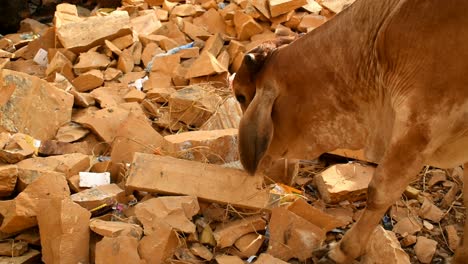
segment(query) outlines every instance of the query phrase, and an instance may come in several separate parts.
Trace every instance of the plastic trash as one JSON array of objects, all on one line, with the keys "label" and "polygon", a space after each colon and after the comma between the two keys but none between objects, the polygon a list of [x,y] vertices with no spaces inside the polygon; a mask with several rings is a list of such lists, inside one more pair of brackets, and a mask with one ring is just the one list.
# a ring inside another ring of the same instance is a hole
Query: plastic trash
[{"label": "plastic trash", "polygon": [[99,173],[89,172],[79,172],[79,186],[82,187],[86,187],[90,188],[103,185],[110,184],[110,173],[108,172]]}]

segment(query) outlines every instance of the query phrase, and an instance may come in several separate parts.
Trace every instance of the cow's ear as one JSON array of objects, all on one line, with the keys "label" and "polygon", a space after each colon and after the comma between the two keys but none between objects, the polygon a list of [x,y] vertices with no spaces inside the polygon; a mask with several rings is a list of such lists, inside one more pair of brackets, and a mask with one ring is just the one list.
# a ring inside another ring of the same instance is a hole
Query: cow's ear
[{"label": "cow's ear", "polygon": [[263,64],[265,58],[266,57],[261,55],[263,54],[253,53],[246,53],[244,56],[244,62],[243,62],[247,67],[248,71],[252,73],[256,73],[259,71]]}]

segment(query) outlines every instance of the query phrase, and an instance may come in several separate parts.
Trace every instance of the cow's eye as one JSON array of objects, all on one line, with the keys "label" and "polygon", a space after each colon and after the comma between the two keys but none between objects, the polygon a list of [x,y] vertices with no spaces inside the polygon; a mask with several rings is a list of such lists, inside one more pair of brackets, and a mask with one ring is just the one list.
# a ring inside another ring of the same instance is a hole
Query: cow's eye
[{"label": "cow's eye", "polygon": [[237,101],[241,104],[245,103],[246,99],[245,100],[245,96],[241,95],[236,95],[236,97]]}]

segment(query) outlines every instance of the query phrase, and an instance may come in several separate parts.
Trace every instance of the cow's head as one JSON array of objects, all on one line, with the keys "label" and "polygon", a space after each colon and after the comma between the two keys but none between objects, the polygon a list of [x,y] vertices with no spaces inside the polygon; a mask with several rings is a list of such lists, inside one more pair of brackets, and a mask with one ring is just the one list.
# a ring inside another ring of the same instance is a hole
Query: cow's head
[{"label": "cow's head", "polygon": [[244,114],[241,120],[239,128],[239,149],[240,159],[246,171],[253,175],[256,172],[257,168],[268,149],[273,137],[274,128],[271,115],[274,104],[279,92],[276,86],[268,81],[268,76],[263,76],[263,70],[269,59],[275,50],[281,46],[288,44],[294,40],[293,38],[282,38],[264,43],[245,54],[242,64],[237,72],[232,85],[235,96],[241,107]]}]

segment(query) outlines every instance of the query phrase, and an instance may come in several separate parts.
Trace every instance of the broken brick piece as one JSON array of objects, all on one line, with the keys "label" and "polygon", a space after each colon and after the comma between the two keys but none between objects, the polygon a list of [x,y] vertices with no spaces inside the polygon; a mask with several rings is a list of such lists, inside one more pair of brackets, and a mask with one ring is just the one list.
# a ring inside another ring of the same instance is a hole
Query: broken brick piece
[{"label": "broken brick piece", "polygon": [[304,261],[312,256],[312,252],[320,246],[325,237],[325,231],[284,208],[279,207],[272,209],[272,213],[269,225],[270,235],[270,239],[267,253],[282,260],[286,261],[293,257],[297,258],[301,261]]},{"label": "broken brick piece", "polygon": [[368,185],[372,178],[375,168],[370,166],[366,166],[356,163],[348,163],[346,164],[339,164],[331,166],[316,177],[316,184],[322,198],[327,203],[337,203],[344,200],[355,201],[365,198]]},{"label": "broken brick piece", "polygon": [[[151,192],[181,195],[192,195],[206,201],[215,201],[222,204],[229,204],[236,206],[247,208],[258,209],[265,208],[269,197],[267,190],[262,188],[263,176],[250,176],[242,170],[227,168],[211,164],[207,164],[168,157],[139,153],[135,153],[126,183],[126,189],[130,191],[134,190],[138,190]],[[158,178],[153,176],[158,174]]]},{"label": "broken brick piece", "polygon": [[434,255],[436,251],[438,243],[434,240],[421,236],[417,237],[417,242],[415,246],[414,245],[414,250],[418,259],[421,263],[431,263]]},{"label": "broken brick piece", "polygon": [[22,241],[8,240],[7,241],[1,242],[0,243],[0,256],[16,257],[19,256],[23,255],[24,253],[28,251],[28,243]]},{"label": "broken brick piece", "polygon": [[195,255],[200,257],[205,260],[207,260],[209,261],[213,259],[213,254],[208,248],[203,245],[199,243],[193,243],[190,247],[190,251]]},{"label": "broken brick piece", "polygon": [[420,221],[420,220],[410,216],[411,217],[406,217],[402,219],[396,224],[394,225],[393,230],[396,233],[401,235],[408,234],[406,235],[411,235],[416,233],[422,229],[422,225]]},{"label": "broken brick piece", "polygon": [[0,227],[0,231],[7,233],[13,233],[24,230],[37,225],[36,217],[39,211],[39,204],[42,200],[55,198],[62,199],[67,198],[70,194],[70,192],[65,177],[62,175],[41,175],[13,200],[3,201],[0,202],[0,213],[3,217],[3,221]]},{"label": "broken brick piece", "polygon": [[361,259],[361,263],[365,264],[384,263],[406,264],[410,264],[410,260],[408,254],[402,249],[398,240],[395,234],[391,231],[387,231],[381,226],[377,226],[371,235],[371,237],[367,245],[366,254]]},{"label": "broken brick piece", "polygon": [[286,264],[288,263],[280,259],[274,257],[269,254],[263,253],[257,258],[257,260],[253,263],[258,264]]},{"label": "broken brick piece", "polygon": [[0,263],[17,264],[39,263],[41,262],[41,252],[37,250],[31,249],[29,249],[26,253],[22,255],[17,257],[5,256],[0,256]]},{"label": "broken brick piece", "polygon": [[265,240],[265,236],[255,233],[250,233],[241,237],[235,242],[234,246],[235,252],[231,252],[234,254],[242,258],[247,258],[251,256],[256,255]]},{"label": "broken brick piece", "polygon": [[221,255],[219,255],[215,257],[216,262],[219,264],[242,264],[244,263],[241,258],[237,257],[239,256]]},{"label": "broken brick piece", "polygon": [[232,245],[241,237],[249,233],[258,231],[266,229],[266,221],[262,216],[258,215],[256,216],[248,217],[246,218],[230,222],[226,224],[220,224],[216,229],[213,234],[219,248],[224,248]]},{"label": "broken brick piece", "polygon": [[165,261],[173,256],[176,249],[179,245],[179,241],[176,232],[172,228],[167,225],[162,224],[155,226],[154,232],[150,234],[143,237],[139,243],[138,247],[138,251],[143,259],[147,261],[147,263],[165,263]]},{"label": "broken brick piece", "polygon": [[79,153],[71,153],[73,154],[68,154],[46,157],[36,157],[24,160],[18,163],[17,164],[18,168],[20,171],[20,179],[21,177],[21,170],[29,170],[48,171],[52,171],[64,173],[66,177],[70,177],[77,174],[81,171],[85,171],[89,168],[90,164],[90,156]]},{"label": "broken brick piece", "polygon": [[24,73],[7,70],[0,71],[0,90],[4,91],[0,97],[2,118],[0,120],[0,130],[11,131],[25,133],[37,139],[41,140],[52,139],[55,135],[57,130],[61,125],[70,121],[73,102],[73,96],[57,88],[52,84],[33,76]]},{"label": "broken brick piece", "polygon": [[269,0],[269,5],[272,18],[273,17],[292,11],[307,4],[307,0]]},{"label": "broken brick piece", "polygon": [[[104,44],[105,39],[111,39],[131,33],[129,16],[127,12],[121,11],[116,11],[107,16],[95,16],[89,17],[81,21],[67,23],[57,27],[56,32],[58,39],[65,48],[74,51],[83,51],[95,46]],[[86,34],[77,34],[77,32],[86,32]]]},{"label": "broken brick piece", "polygon": [[89,241],[90,235],[89,226],[89,222],[91,215],[87,210],[68,199],[54,199],[41,201],[39,207],[39,211],[37,216],[41,239],[42,253],[42,258],[45,263],[85,263],[89,261]]},{"label": "broken brick piece", "polygon": [[419,212],[419,216],[423,217],[422,218],[436,222],[439,222],[442,218],[444,216],[444,212],[431,202],[428,198],[424,198],[424,201]]},{"label": "broken brick piece", "polygon": [[89,129],[85,128],[82,126],[76,123],[71,122],[69,123],[64,125],[59,128],[55,137],[56,140],[63,142],[68,142],[68,143],[76,141],[85,137],[90,132]]},{"label": "broken brick piece", "polygon": [[199,212],[200,208],[196,197],[190,196],[168,196],[166,197],[153,198],[140,203],[135,206],[135,213],[140,222],[143,224],[145,230],[145,234],[150,234],[154,232],[153,230],[162,223],[166,224],[178,231],[186,233],[195,233],[195,226],[192,222],[192,217]]},{"label": "broken brick piece", "polygon": [[322,210],[316,208],[309,204],[303,199],[299,198],[287,207],[288,210],[303,218],[313,224],[323,229],[327,232],[335,228],[346,225],[345,223],[334,216],[322,211]]},{"label": "broken brick piece", "polygon": [[87,72],[91,70],[102,70],[106,68],[110,63],[110,58],[105,55],[92,50],[89,51],[85,53],[81,53],[78,59],[78,63],[73,66],[74,72],[77,74],[81,74]]},{"label": "broken brick piece", "polygon": [[0,197],[5,197],[10,196],[13,192],[15,188],[17,182],[18,174],[18,169],[16,165],[0,165]]},{"label": "broken brick piece", "polygon": [[236,29],[237,35],[238,40],[242,41],[247,40],[249,40],[252,36],[260,33],[263,31],[263,27],[254,20],[253,18],[241,11],[236,11],[234,17],[234,24]]},{"label": "broken brick piece", "polygon": [[95,264],[119,263],[123,263],[142,264],[147,263],[141,259],[138,253],[138,241],[136,238],[128,236],[120,236],[111,238],[109,237],[104,237],[101,241],[96,244],[96,251]]},{"label": "broken brick piece", "polygon": [[103,185],[88,189],[78,193],[71,195],[71,198],[74,202],[91,211],[96,210],[102,207],[111,207],[114,203],[119,202],[123,202],[125,199],[125,192],[118,185],[114,184],[110,184],[106,185]]},{"label": "broken brick piece", "polygon": [[237,129],[226,129],[222,130],[196,131],[185,132],[164,137],[167,143],[163,150],[167,151],[170,155],[180,158],[197,161],[221,164],[232,162],[238,160],[237,143]]},{"label": "broken brick piece", "polygon": [[72,84],[78,92],[86,92],[94,89],[100,86],[104,83],[104,78],[103,73],[99,70],[91,70],[87,72],[80,75],[71,82]]},{"label": "broken brick piece", "polygon": [[139,225],[133,224],[117,221],[106,221],[98,219],[92,219],[89,224],[90,229],[96,233],[102,236],[108,237],[127,236],[131,236],[140,239],[143,234],[143,230]]}]

